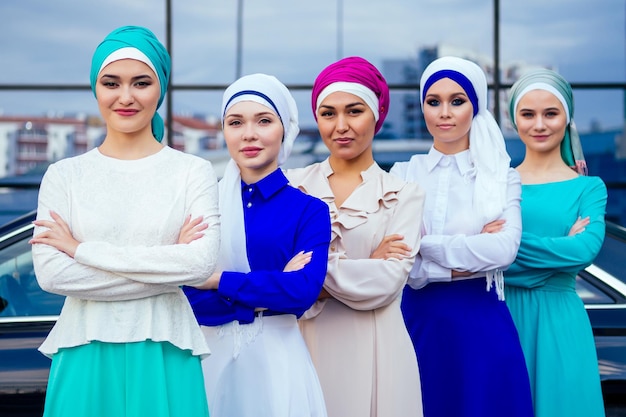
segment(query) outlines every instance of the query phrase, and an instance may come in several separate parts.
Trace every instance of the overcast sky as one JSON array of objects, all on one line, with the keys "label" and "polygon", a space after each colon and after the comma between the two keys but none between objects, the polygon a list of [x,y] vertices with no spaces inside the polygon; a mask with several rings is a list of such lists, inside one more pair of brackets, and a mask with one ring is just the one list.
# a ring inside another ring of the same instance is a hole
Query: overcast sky
[{"label": "overcast sky", "polygon": [[[420,48],[443,44],[466,49],[482,55],[492,56],[493,0],[337,0],[316,1],[280,0],[243,0],[242,73],[263,72],[275,75],[286,84],[310,84],[323,67],[336,60],[338,56],[361,55],[380,67],[385,59],[414,58]],[[90,60],[95,48],[105,35],[118,26],[132,24],[147,26],[165,43],[165,2],[158,0],[0,0],[0,84],[88,84]],[[556,67],[570,82],[626,82],[626,0],[551,0],[501,1],[500,10],[501,67],[513,62]],[[234,80],[236,68],[236,22],[237,0],[172,0],[173,58],[173,81],[177,84],[228,84]],[[0,111],[7,115],[34,114],[50,111],[98,113],[95,101],[89,92],[62,93],[0,91]],[[577,113],[587,124],[592,118],[617,127],[624,119],[624,97],[622,92],[595,94],[583,92],[577,95]],[[174,100],[176,112],[218,113],[221,94],[177,93]],[[296,93],[303,121],[311,118],[307,92]],[[337,1],[343,6],[342,43],[338,42]]]}]

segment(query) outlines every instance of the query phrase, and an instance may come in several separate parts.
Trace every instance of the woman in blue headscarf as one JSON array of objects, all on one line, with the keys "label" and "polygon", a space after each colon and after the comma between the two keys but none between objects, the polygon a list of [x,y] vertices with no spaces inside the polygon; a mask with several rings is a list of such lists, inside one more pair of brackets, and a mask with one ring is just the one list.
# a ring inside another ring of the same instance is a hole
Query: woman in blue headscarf
[{"label": "woman in blue headscarf", "polygon": [[576,274],[593,261],[601,248],[605,232],[606,186],[599,177],[588,177],[579,138],[573,119],[574,106],[571,86],[563,77],[551,70],[542,69],[527,73],[514,84],[510,92],[509,115],[526,149],[524,160],[516,169],[520,173],[522,184],[522,240],[515,262],[505,273],[506,300],[518,330],[529,373],[536,417],[569,416],[604,416],[604,410],[595,345],[589,319],[582,302],[575,290]]},{"label": "woman in blue headscarf", "polygon": [[[170,59],[165,49],[152,32],[142,27],[126,26],[111,32],[97,48],[92,61],[91,84],[106,126],[106,137],[100,146],[82,155],[59,161],[48,168],[41,185],[35,232],[32,241],[34,266],[38,281],[44,290],[66,296],[65,304],[56,324],[40,348],[41,352],[52,358],[44,416],[181,416],[208,416],[200,358],[210,353],[181,285],[201,285],[215,269],[219,243],[219,222],[216,177],[209,161],[162,146],[163,122],[156,112],[166,92],[170,70]],[[184,243],[178,244],[179,236],[189,236]]]},{"label": "woman in blue headscarf", "polygon": [[504,301],[502,270],[506,269],[515,257],[521,236],[519,175],[511,168],[502,133],[487,106],[488,88],[484,71],[473,62],[452,56],[436,59],[426,67],[420,81],[420,97],[426,125],[433,138],[433,145],[427,154],[416,154],[407,162],[395,163],[390,172],[408,181],[416,181],[426,189],[426,196],[423,220],[415,217],[424,234],[417,257],[402,296],[402,313],[418,357],[425,417],[532,417],[532,402],[524,357],[513,321]]}]

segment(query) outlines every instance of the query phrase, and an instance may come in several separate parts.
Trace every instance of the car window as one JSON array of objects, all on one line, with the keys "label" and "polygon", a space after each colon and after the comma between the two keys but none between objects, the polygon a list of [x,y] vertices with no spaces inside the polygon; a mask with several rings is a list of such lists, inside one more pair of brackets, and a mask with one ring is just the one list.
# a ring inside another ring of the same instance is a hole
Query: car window
[{"label": "car window", "polygon": [[607,234],[604,240],[603,245],[599,253],[595,259],[594,263],[615,277],[626,283],[626,258],[624,255],[626,252],[626,242],[618,237]]},{"label": "car window", "polygon": [[601,289],[586,280],[579,274],[576,279],[576,291],[577,293],[585,304],[614,304],[615,300],[609,295]]},{"label": "car window", "polygon": [[39,287],[34,273],[31,250],[31,245],[27,242],[31,234],[25,233],[23,238],[10,245],[0,249],[0,317],[14,317],[48,315],[59,315],[65,297],[45,292]]}]

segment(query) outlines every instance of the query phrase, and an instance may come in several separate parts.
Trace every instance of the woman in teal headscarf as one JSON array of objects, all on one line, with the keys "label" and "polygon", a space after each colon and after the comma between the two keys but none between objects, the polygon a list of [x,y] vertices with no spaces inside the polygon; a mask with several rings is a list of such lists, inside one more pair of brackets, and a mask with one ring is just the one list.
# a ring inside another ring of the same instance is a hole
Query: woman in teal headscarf
[{"label": "woman in teal headscarf", "polygon": [[163,136],[163,122],[156,112],[166,92],[170,70],[169,54],[151,31],[140,27],[128,26],[112,31],[97,48],[92,61],[91,84],[106,126],[106,137],[100,146],[84,154],[54,163],[48,169],[41,184],[35,232],[32,241],[34,266],[38,281],[44,290],[66,296],[65,304],[56,324],[40,348],[41,352],[52,358],[44,416],[209,417],[200,359],[210,352],[181,286],[203,284],[215,269],[219,243],[219,223],[216,177],[209,161],[177,151],[160,143]]},{"label": "woman in teal headscarf", "polygon": [[536,417],[568,416],[572,417],[605,416],[597,360],[592,330],[583,304],[575,290],[576,274],[591,263],[601,248],[605,231],[604,219],[607,195],[606,186],[599,177],[587,177],[582,149],[573,119],[574,106],[571,86],[562,76],[551,70],[537,70],[522,76],[513,86],[510,92],[509,115],[520,137],[526,146],[525,158],[517,168],[522,180],[522,218],[523,230],[520,248],[514,263],[505,273],[505,290],[506,300],[519,333],[529,373]]}]

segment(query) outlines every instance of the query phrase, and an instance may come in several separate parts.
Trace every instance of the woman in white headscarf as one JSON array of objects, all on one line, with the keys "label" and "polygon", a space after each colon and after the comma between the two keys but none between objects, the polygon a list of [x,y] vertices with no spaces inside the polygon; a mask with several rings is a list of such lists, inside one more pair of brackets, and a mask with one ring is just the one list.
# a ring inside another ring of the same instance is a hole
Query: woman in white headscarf
[{"label": "woman in white headscarf", "polygon": [[[222,237],[218,271],[200,288],[184,288],[213,354],[202,362],[211,417],[257,417],[326,416],[323,394],[309,354],[296,321],[315,301],[322,288],[326,271],[330,238],[330,215],[325,203],[290,186],[279,166],[287,159],[299,130],[296,104],[288,89],[272,75],[252,74],[241,78],[228,87],[223,95],[222,112],[223,133],[231,158],[219,184]],[[190,228],[187,238],[192,239],[198,228]]]},{"label": "woman in white headscarf", "polygon": [[423,234],[420,249],[402,298],[402,312],[419,360],[425,417],[464,417],[533,416],[528,376],[518,336],[509,312],[504,301],[502,270],[512,263],[519,246],[521,232],[519,175],[511,168],[501,131],[487,108],[487,83],[483,70],[472,62],[454,57],[443,57],[430,64],[421,76],[420,95],[426,125],[433,138],[433,145],[427,155],[413,155],[409,162],[396,163],[390,172],[406,180],[417,182],[427,190],[422,227]]}]

